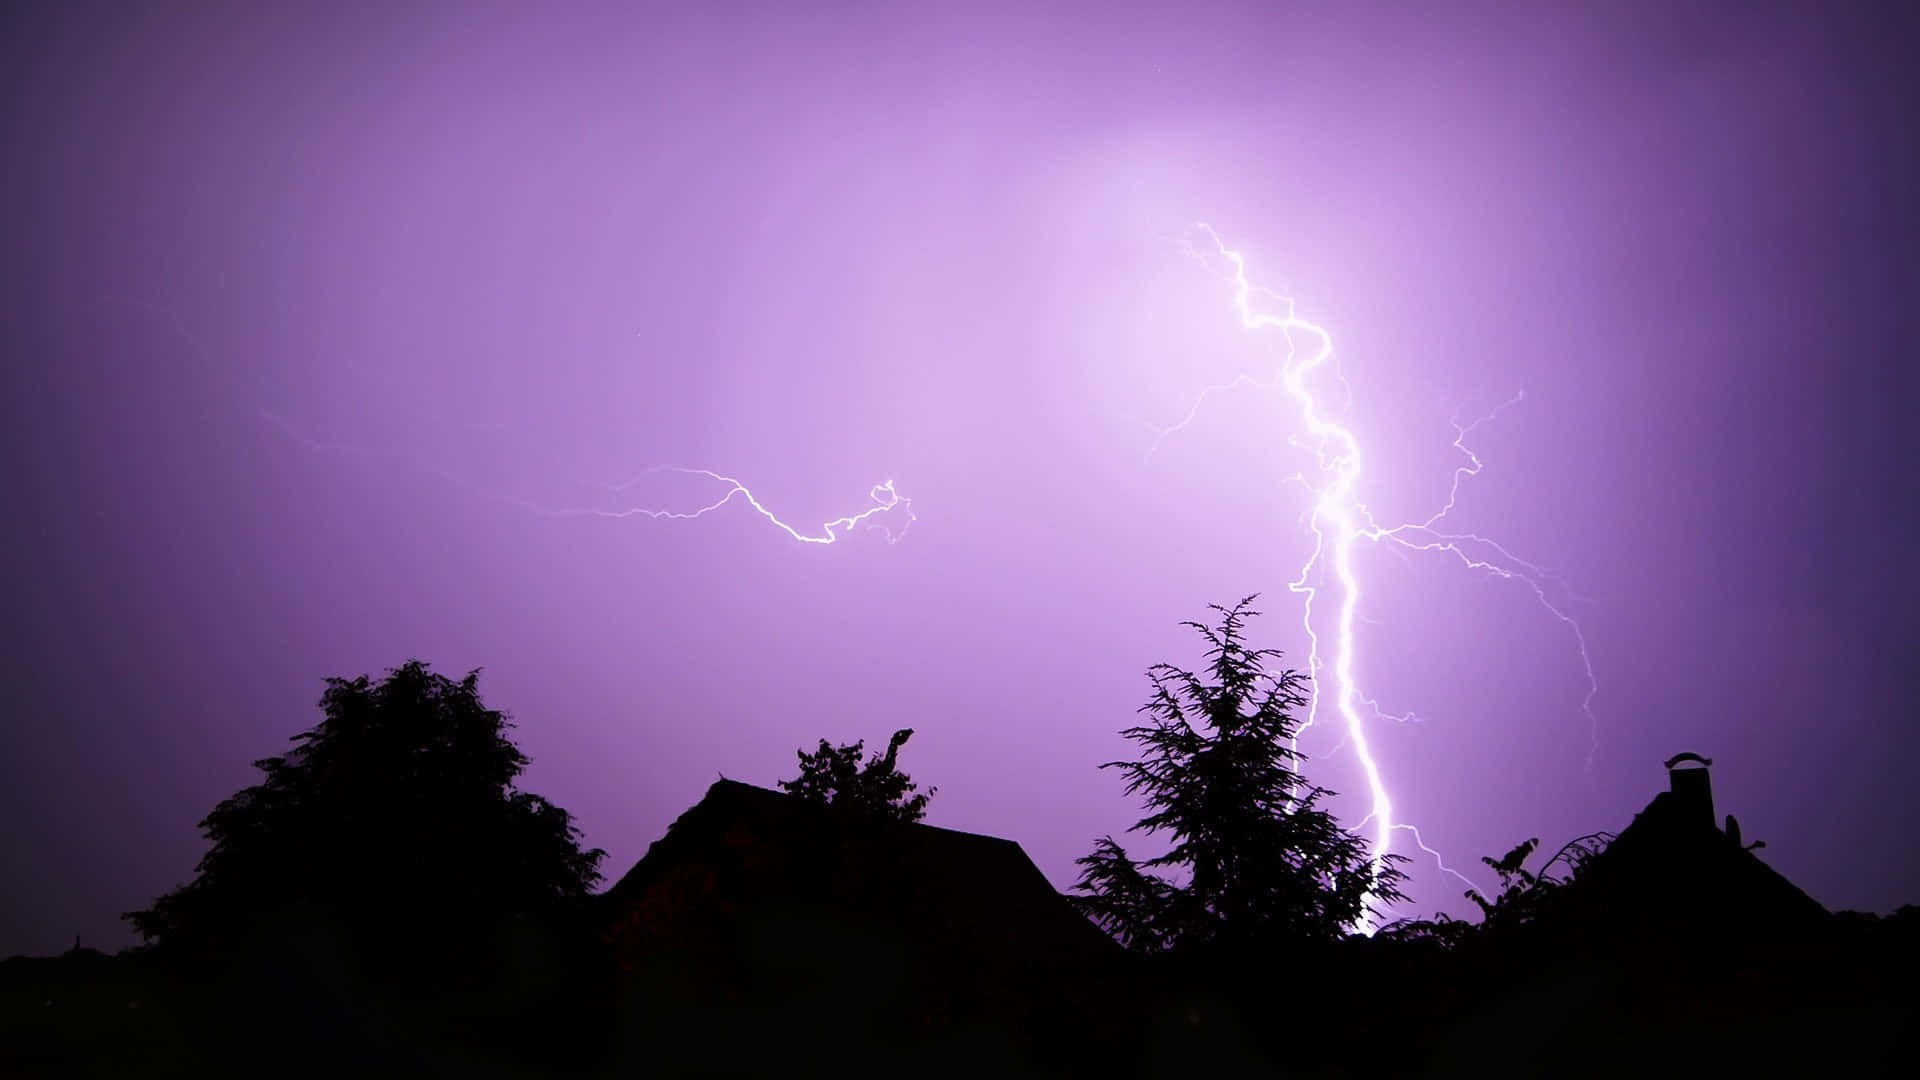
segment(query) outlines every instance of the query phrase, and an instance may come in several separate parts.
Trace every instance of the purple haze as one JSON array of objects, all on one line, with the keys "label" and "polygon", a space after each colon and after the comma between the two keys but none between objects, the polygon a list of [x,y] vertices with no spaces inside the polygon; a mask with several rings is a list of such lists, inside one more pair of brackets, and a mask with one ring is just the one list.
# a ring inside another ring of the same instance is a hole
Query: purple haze
[{"label": "purple haze", "polygon": [[[1448,419],[1527,394],[1473,439],[1488,468],[1464,488],[1456,520],[1565,575],[1599,680],[1593,765],[1575,643],[1524,588],[1444,560],[1364,547],[1360,676],[1386,709],[1424,718],[1370,729],[1400,813],[1463,870],[1519,841],[1622,827],[1664,782],[1658,762],[1685,748],[1715,756],[1716,796],[1774,865],[1830,906],[1883,910],[1920,898],[1920,830],[1895,688],[1912,683],[1916,440],[1910,422],[1916,236],[1912,40],[1896,23],[1809,6],[1762,16],[1665,3],[1572,17],[1475,6],[1319,9],[979,6],[832,6],[404,5],[406,14],[268,5],[10,10],[4,32],[8,339],[9,611],[0,955],[131,941],[115,916],[188,877],[203,846],[193,823],[317,717],[322,680],[422,659],[453,676],[473,667],[535,761],[524,784],[572,810],[617,877],[718,774],[766,785],[793,773],[795,747],[917,729],[902,763],[938,792],[930,822],[1017,839],[1061,887],[1094,838],[1139,816],[1110,771],[1156,660],[1198,661],[1187,619],[1257,590],[1256,642],[1307,655],[1291,579],[1308,550],[1285,403],[1253,391],[1218,398],[1149,459],[1152,427],[1177,421],[1200,388],[1272,359],[1271,343],[1238,328],[1225,286],[1166,240],[1204,219],[1335,338],[1369,460],[1362,499],[1383,518],[1430,513],[1456,465]],[[865,508],[870,485],[893,479],[919,519],[897,545],[870,531],[826,547],[794,543],[738,502],[696,521],[540,515],[534,506],[690,509],[725,492],[684,474],[603,490],[662,463],[736,475],[773,511],[804,527]],[[1409,913],[1461,909],[1460,885],[1417,858]],[[1356,825],[1364,786],[1344,749],[1312,767]]]}]

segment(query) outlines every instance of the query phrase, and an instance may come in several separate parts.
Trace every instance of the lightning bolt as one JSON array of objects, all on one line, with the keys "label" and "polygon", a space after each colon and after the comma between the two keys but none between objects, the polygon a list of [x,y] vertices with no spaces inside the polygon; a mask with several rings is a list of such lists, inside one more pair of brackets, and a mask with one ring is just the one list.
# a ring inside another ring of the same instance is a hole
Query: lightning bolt
[{"label": "lightning bolt", "polygon": [[[796,541],[808,544],[832,544],[862,524],[882,531],[890,544],[902,539],[917,518],[911,510],[911,499],[899,494],[890,479],[874,485],[867,492],[872,505],[858,512],[822,523],[817,534],[803,533],[773,513],[739,480],[707,469],[667,465],[652,467],[629,481],[607,486],[609,490],[620,491],[631,487],[646,476],[666,472],[706,477],[727,485],[725,492],[715,501],[689,511],[660,510],[637,507],[614,511],[600,510],[556,510],[548,513],[587,513],[605,517],[620,518],[643,516],[655,519],[690,520],[720,509],[739,497],[760,516]],[[868,519],[896,510],[906,518],[897,533],[883,524]]]},{"label": "lightning bolt", "polygon": [[[868,489],[869,506],[821,523],[816,531],[804,531],[776,514],[739,479],[708,469],[673,465],[653,466],[621,484],[586,484],[615,494],[632,488],[648,476],[666,473],[703,477],[725,486],[714,501],[685,510],[636,506],[615,510],[577,506],[553,506],[490,490],[452,472],[398,452],[315,438],[269,409],[254,406],[254,413],[288,438],[317,453],[390,461],[428,474],[476,496],[548,516],[592,516],[617,519],[644,517],[656,520],[691,520],[713,513],[738,500],[749,506],[752,511],[796,542],[812,545],[832,545],[857,529],[880,530],[890,545],[903,539],[917,518],[911,508],[912,500],[898,492],[891,478]],[[149,300],[109,294],[98,298],[101,303],[133,309],[164,322],[169,332],[183,344],[206,381],[236,403],[257,396],[253,390],[231,386],[220,378],[213,353],[190,329],[173,306]],[[470,430],[499,430],[500,424],[464,424]],[[901,520],[897,530],[888,522]]]},{"label": "lightning bolt", "polygon": [[[724,491],[711,501],[688,509],[669,509],[634,506],[618,509],[578,506],[554,506],[489,490],[441,468],[418,466],[450,483],[475,495],[548,516],[589,516],[614,519],[643,517],[655,520],[693,520],[715,512],[738,500],[746,504],[759,516],[797,542],[813,545],[833,545],[859,527],[881,530],[889,544],[902,540],[917,517],[911,509],[911,499],[899,493],[891,479],[874,485],[868,491],[870,506],[822,523],[816,532],[804,531],[777,515],[739,479],[707,469],[673,465],[654,466],[623,483],[590,485],[617,493],[633,487],[647,476],[669,473],[703,477],[725,485]],[[277,414],[263,409],[258,414],[292,439],[318,452],[370,457],[399,458],[397,454],[342,443],[322,441],[306,435]],[[905,519],[896,532],[877,517],[894,513]]]},{"label": "lightning bolt", "polygon": [[[1212,270],[1223,259],[1240,323],[1249,331],[1279,331],[1287,350],[1277,373],[1265,378],[1249,373],[1203,388],[1179,422],[1157,430],[1149,456],[1170,436],[1192,425],[1211,396],[1249,386],[1283,392],[1294,404],[1303,430],[1289,435],[1289,443],[1314,455],[1319,483],[1300,472],[1282,479],[1305,486],[1313,498],[1302,519],[1313,537],[1312,550],[1287,588],[1302,599],[1302,626],[1308,640],[1308,668],[1317,689],[1293,741],[1316,724],[1325,694],[1323,650],[1331,653],[1331,705],[1344,728],[1337,748],[1350,747],[1364,775],[1371,804],[1358,829],[1372,825],[1371,866],[1379,873],[1397,832],[1406,831],[1443,872],[1474,888],[1474,883],[1447,865],[1440,852],[1426,843],[1415,826],[1393,820],[1394,802],[1367,735],[1367,720],[1417,721],[1414,713],[1388,714],[1356,685],[1356,628],[1362,591],[1353,556],[1359,541],[1389,544],[1404,552],[1444,553],[1470,569],[1526,586],[1544,609],[1571,630],[1588,683],[1581,707],[1589,722],[1589,768],[1598,745],[1598,726],[1591,705],[1599,689],[1584,634],[1576,621],[1552,601],[1543,582],[1557,580],[1556,573],[1515,555],[1495,540],[1470,532],[1450,532],[1446,520],[1456,507],[1463,483],[1481,472],[1485,464],[1465,441],[1474,431],[1525,398],[1523,392],[1466,425],[1455,416],[1453,448],[1466,459],[1453,470],[1446,502],[1424,520],[1389,526],[1378,524],[1357,496],[1364,458],[1358,437],[1325,409],[1307,382],[1309,375],[1329,369],[1350,402],[1352,388],[1335,363],[1331,335],[1322,327],[1297,316],[1292,299],[1251,283],[1243,254],[1227,247],[1213,227],[1199,222],[1182,239],[1187,252]],[[1336,593],[1329,647],[1324,649],[1315,607],[1330,577]],[[1371,933],[1370,916],[1362,914],[1354,930]],[[1202,237],[1211,248],[1211,256],[1194,245]],[[1296,335],[1310,343],[1303,351]]]}]

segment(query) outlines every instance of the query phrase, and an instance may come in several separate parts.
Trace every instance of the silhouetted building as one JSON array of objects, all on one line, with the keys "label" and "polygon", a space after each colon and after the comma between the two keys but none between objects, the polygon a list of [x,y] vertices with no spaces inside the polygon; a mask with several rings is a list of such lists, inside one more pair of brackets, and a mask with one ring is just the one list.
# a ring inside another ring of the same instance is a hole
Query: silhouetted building
[{"label": "silhouetted building", "polygon": [[625,983],[624,1028],[646,1056],[699,1054],[711,1068],[792,1067],[792,1054],[859,1054],[892,1047],[944,1053],[947,1065],[981,1067],[1121,1045],[1113,1001],[1126,971],[1119,947],[1065,902],[1015,842],[930,826],[865,820],[810,805],[773,791],[722,779],[599,900],[608,941]]},{"label": "silhouetted building", "polygon": [[1733,944],[1758,936],[1802,936],[1825,929],[1831,918],[1826,909],[1759,858],[1739,837],[1737,824],[1730,815],[1726,831],[1716,824],[1708,758],[1685,752],[1666,762],[1670,789],[1658,795],[1589,865],[1568,890],[1567,901],[1584,928],[1651,942],[1679,939],[1697,943],[1717,941]]},{"label": "silhouetted building", "polygon": [[1670,797],[1674,805],[1674,815],[1692,828],[1702,825],[1713,826],[1715,820],[1710,775],[1711,760],[1691,752],[1683,752],[1664,763],[1668,772]]},{"label": "silhouetted building", "polygon": [[1509,1062],[1532,1062],[1528,1075],[1886,1075],[1889,1023],[1898,1013],[1882,1007],[1879,979],[1839,948],[1838,919],[1756,855],[1752,844],[1717,825],[1709,759],[1687,752],[1666,761],[1668,790],[1660,793],[1562,888],[1551,891],[1537,919],[1460,953],[1458,966],[1431,969],[1437,994],[1454,1011],[1428,1033],[1428,1072],[1449,1075],[1483,1070],[1488,1045],[1504,1046]]}]

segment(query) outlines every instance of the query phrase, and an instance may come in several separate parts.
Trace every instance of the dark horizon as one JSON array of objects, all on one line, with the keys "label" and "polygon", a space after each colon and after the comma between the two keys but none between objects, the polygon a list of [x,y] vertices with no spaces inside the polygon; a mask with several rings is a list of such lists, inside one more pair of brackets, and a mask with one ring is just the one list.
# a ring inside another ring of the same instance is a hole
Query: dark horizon
[{"label": "dark horizon", "polygon": [[[479,683],[534,762],[522,785],[571,810],[615,881],[720,774],[765,788],[792,774],[795,749],[917,730],[906,765],[938,790],[927,823],[1017,841],[1060,889],[1093,841],[1139,817],[1111,773],[1155,662],[1199,663],[1187,620],[1259,592],[1252,637],[1305,669],[1310,645],[1292,580],[1311,553],[1298,414],[1278,393],[1221,393],[1156,448],[1206,387],[1279,364],[1275,337],[1237,326],[1230,282],[1173,243],[1202,221],[1333,340],[1347,385],[1314,383],[1367,450],[1356,500],[1385,523],[1431,515],[1462,465],[1455,429],[1523,395],[1466,440],[1481,462],[1448,521],[1494,540],[1544,591],[1438,554],[1360,543],[1357,684],[1380,705],[1365,726],[1396,814],[1481,886],[1480,856],[1625,826],[1666,783],[1659,763],[1685,749],[1714,758],[1714,795],[1772,867],[1831,909],[1883,912],[1920,900],[1920,804],[1907,777],[1916,737],[1895,713],[1915,639],[1913,352],[1916,249],[1913,33],[1890,6],[1619,4],[1580,14],[1384,3],[1302,14],[1255,7],[842,5],[806,18],[778,7],[432,6],[390,12],[206,4],[190,10],[17,6],[0,15],[0,127],[11,154],[6,455],[14,506],[0,811],[18,825],[1,867],[0,957],[134,943],[118,916],[189,878],[205,845],[193,825],[317,718],[324,678],[381,674],[413,657]],[[639,507],[685,514],[723,497],[727,483],[668,465],[731,476],[801,532],[870,508],[875,483],[911,501],[828,544],[801,544],[738,499],[694,521],[621,514]],[[1333,721],[1301,743],[1350,828],[1369,812],[1364,773]],[[1407,831],[1412,915],[1474,910]]]}]

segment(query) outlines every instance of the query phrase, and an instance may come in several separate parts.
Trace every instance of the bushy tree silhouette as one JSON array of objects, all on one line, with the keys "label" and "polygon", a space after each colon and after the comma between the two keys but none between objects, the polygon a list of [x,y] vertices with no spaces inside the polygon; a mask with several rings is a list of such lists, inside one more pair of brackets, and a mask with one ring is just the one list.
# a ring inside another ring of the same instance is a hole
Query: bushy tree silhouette
[{"label": "bushy tree silhouette", "polygon": [[1470,887],[1463,895],[1481,909],[1482,919],[1478,924],[1441,915],[1431,919],[1402,919],[1382,928],[1380,936],[1389,941],[1428,942],[1451,948],[1534,925],[1551,909],[1561,890],[1579,877],[1591,861],[1615,838],[1613,833],[1602,831],[1568,840],[1537,872],[1525,869],[1525,864],[1540,846],[1537,837],[1521,842],[1499,858],[1485,856],[1479,861],[1494,872],[1500,884],[1490,896]]},{"label": "bushy tree silhouette", "polygon": [[[1209,643],[1206,676],[1164,663],[1148,669],[1154,693],[1142,710],[1150,721],[1121,732],[1144,750],[1140,760],[1107,762],[1100,767],[1122,769],[1129,794],[1144,793],[1149,813],[1129,830],[1169,834],[1173,844],[1164,855],[1137,864],[1111,836],[1098,839],[1093,853],[1077,861],[1083,870],[1074,899],[1086,914],[1127,946],[1147,952],[1188,946],[1337,940],[1372,908],[1368,899],[1389,903],[1401,899],[1401,856],[1387,855],[1376,869],[1367,843],[1341,826],[1318,802],[1333,792],[1307,783],[1294,769],[1301,756],[1290,746],[1307,693],[1300,674],[1271,668],[1281,651],[1251,648],[1243,639],[1244,623],[1253,616],[1251,595],[1231,608],[1210,605],[1222,617],[1219,627],[1188,621]],[[1182,871],[1179,882],[1149,872],[1165,866]]]},{"label": "bushy tree silhouette", "polygon": [[876,753],[862,766],[864,740],[832,747],[824,738],[814,753],[797,751],[801,773],[794,779],[777,782],[781,789],[802,801],[852,815],[904,822],[920,821],[937,787],[920,793],[911,778],[897,767],[898,753],[914,732],[909,728],[894,732],[884,753]]},{"label": "bushy tree silhouette", "polygon": [[1481,862],[1496,873],[1501,886],[1491,898],[1471,888],[1464,895],[1482,909],[1484,928],[1495,931],[1529,924],[1538,919],[1551,903],[1557,891],[1579,876],[1586,866],[1613,838],[1612,833],[1598,832],[1570,840],[1536,873],[1524,869],[1524,865],[1538,847],[1538,838],[1531,838],[1516,846],[1500,858],[1482,857]]},{"label": "bushy tree silhouette", "polygon": [[1538,847],[1539,838],[1530,838],[1511,849],[1501,858],[1482,857],[1480,861],[1497,875],[1500,886],[1491,899],[1476,889],[1468,889],[1464,895],[1480,908],[1487,925],[1496,925],[1505,922],[1518,922],[1529,907],[1539,878],[1523,867],[1525,862]]},{"label": "bushy tree silhouette", "polygon": [[204,956],[279,948],[290,940],[321,935],[363,973],[466,976],[498,954],[489,946],[566,915],[599,881],[600,849],[584,850],[567,811],[513,785],[529,761],[508,737],[508,717],[484,706],[477,691],[478,671],[457,683],[412,660],[376,683],[367,678],[329,680],[320,701],[325,719],[296,737],[293,751],[254,763],[266,778],[219,803],[200,825],[211,844],[193,880],[124,917],[162,954]]}]

